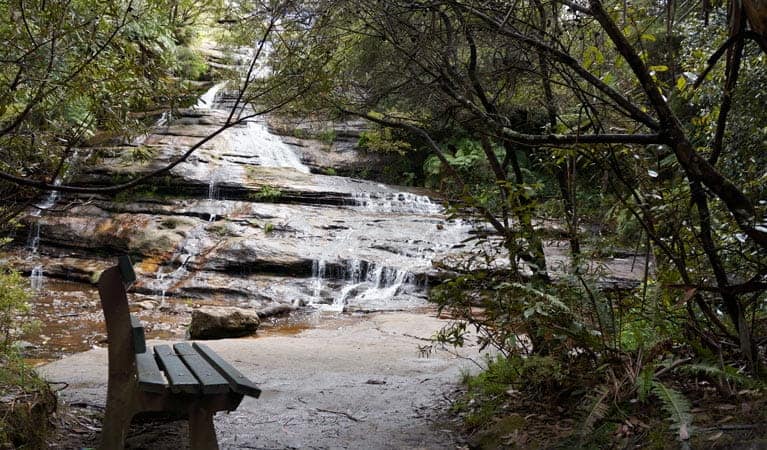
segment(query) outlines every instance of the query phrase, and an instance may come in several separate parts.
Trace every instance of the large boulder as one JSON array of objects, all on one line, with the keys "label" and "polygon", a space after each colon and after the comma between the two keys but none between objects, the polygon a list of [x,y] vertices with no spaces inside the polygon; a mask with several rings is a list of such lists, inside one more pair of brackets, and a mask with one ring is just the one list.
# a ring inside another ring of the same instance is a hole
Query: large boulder
[{"label": "large boulder", "polygon": [[247,336],[255,333],[260,323],[260,320],[257,312],[253,310],[233,307],[222,307],[204,306],[193,311],[192,316],[191,323],[189,327],[189,335],[191,339],[214,339]]}]

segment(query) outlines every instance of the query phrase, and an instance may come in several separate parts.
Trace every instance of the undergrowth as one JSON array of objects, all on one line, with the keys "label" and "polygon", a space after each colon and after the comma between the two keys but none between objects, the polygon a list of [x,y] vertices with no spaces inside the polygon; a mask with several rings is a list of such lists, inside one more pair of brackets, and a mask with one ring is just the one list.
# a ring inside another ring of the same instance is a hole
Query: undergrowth
[{"label": "undergrowth", "polygon": [[[689,344],[681,318],[684,310],[663,300],[663,292],[650,286],[615,292],[599,290],[594,282],[578,275],[562,283],[542,284],[500,281],[491,273],[475,273],[454,278],[432,291],[432,300],[455,320],[435,337],[442,344],[465,345],[471,330],[481,346],[493,348],[496,356],[487,360],[483,372],[465,378],[466,394],[454,404],[453,411],[461,417],[477,448],[625,448],[638,446],[656,448],[718,447],[764,437],[767,421],[765,380],[747,370],[736,354],[718,353]],[[737,425],[721,427],[722,420]]]},{"label": "undergrowth", "polygon": [[25,287],[25,281],[19,273],[0,268],[0,448],[28,448],[32,449],[43,448],[49,429],[49,417],[56,408],[56,399],[49,387],[24,360],[15,341],[22,331],[28,330],[31,325],[27,317],[29,293]]}]

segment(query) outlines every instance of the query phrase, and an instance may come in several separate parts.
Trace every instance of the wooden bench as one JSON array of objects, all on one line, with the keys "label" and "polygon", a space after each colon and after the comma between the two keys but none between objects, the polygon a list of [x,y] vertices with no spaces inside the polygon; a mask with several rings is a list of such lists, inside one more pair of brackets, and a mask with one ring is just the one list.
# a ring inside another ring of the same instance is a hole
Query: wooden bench
[{"label": "wooden bench", "polygon": [[191,449],[218,449],[213,420],[216,411],[236,409],[245,395],[257,398],[260,394],[259,388],[206,345],[186,342],[169,345],[156,345],[150,352],[146,347],[143,326],[138,318],[129,313],[126,289],[136,279],[129,257],[119,257],[119,264],[104,271],[97,282],[106,323],[108,338],[108,384],[106,409],[100,445],[100,449],[123,449],[128,428],[134,416],[142,412],[167,412],[188,418]]}]

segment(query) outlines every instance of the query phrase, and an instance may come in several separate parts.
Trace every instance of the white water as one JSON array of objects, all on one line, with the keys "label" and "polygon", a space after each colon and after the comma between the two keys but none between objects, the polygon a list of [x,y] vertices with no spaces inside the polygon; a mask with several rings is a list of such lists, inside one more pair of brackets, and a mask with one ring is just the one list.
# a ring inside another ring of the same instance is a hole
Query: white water
[{"label": "white water", "polygon": [[175,285],[184,280],[190,275],[189,267],[196,259],[209,245],[210,241],[207,237],[207,233],[206,228],[209,224],[215,218],[215,214],[211,214],[211,218],[207,221],[200,221],[187,233],[185,238],[179,245],[173,256],[162,266],[158,268],[154,281],[150,287],[160,298],[160,307],[165,307],[166,295]]},{"label": "white water", "polygon": [[[242,125],[233,127],[228,130],[224,134],[230,143],[230,147],[236,151],[241,157],[253,157],[259,165],[264,167],[289,168],[305,173],[310,173],[309,168],[302,163],[292,148],[283,142],[279,137],[269,133],[267,127],[261,120],[250,119],[245,121]],[[221,103],[216,101],[218,94],[226,87],[227,81],[216,84],[200,97],[194,108],[201,111],[216,111],[227,114],[230,112],[220,109]]]},{"label": "white water", "polygon": [[244,155],[251,155],[255,157],[259,165],[264,167],[289,168],[305,173],[310,173],[309,168],[302,163],[291,147],[286,144],[277,136],[269,133],[265,124],[255,120],[247,120],[244,126],[233,128],[227,131],[231,147]]},{"label": "white water", "polygon": [[32,270],[30,277],[30,285],[33,290],[40,290],[43,286],[43,269],[42,265],[36,265]]},{"label": "white water", "polygon": [[[415,275],[407,269],[387,266],[356,259],[341,261],[340,266],[334,266],[333,270],[328,270],[328,263],[324,260],[314,260],[312,281],[313,295],[311,304],[319,309],[342,312],[351,300],[364,305],[385,305],[392,301],[403,289],[407,288],[412,291],[421,291],[425,286],[418,285]],[[331,302],[327,304],[326,295],[330,298]]]},{"label": "white water", "polygon": [[211,87],[207,92],[200,96],[194,108],[198,110],[210,110],[214,108],[214,106],[217,94],[226,86],[227,82],[220,82]]},{"label": "white water", "polygon": [[361,207],[368,211],[386,213],[404,213],[426,215],[440,214],[444,213],[444,209],[440,204],[432,202],[430,198],[426,196],[403,192],[358,192],[352,194],[352,205]]},{"label": "white water", "polygon": [[[41,238],[39,218],[43,212],[47,211],[54,207],[60,196],[59,191],[54,190],[47,193],[44,199],[35,205],[29,216],[36,218],[34,224],[30,229],[27,247],[30,253],[28,259],[39,263],[39,257],[38,253]],[[40,290],[43,285],[43,275],[44,273],[42,264],[36,264],[32,270],[30,276],[30,287],[35,290]],[[72,168],[78,160],[79,153],[76,149],[70,157],[70,163],[61,175],[54,180],[53,185],[60,186],[65,179],[70,175]]]}]

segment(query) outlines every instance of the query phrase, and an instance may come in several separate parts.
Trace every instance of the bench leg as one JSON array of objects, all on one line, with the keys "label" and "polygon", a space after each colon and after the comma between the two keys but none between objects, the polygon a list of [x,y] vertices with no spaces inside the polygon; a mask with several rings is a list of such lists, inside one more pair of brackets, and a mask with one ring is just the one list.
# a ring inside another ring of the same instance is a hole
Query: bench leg
[{"label": "bench leg", "polygon": [[99,449],[104,450],[120,450],[124,449],[125,441],[133,415],[132,409],[127,408],[107,408],[102,427],[101,440]]},{"label": "bench leg", "polygon": [[214,412],[198,407],[190,407],[189,416],[190,450],[218,450],[218,445],[213,420]]}]

